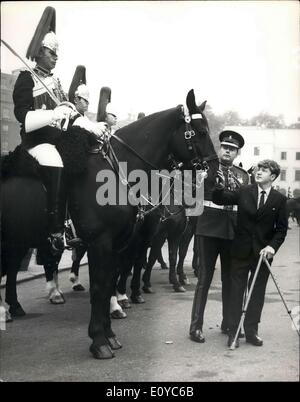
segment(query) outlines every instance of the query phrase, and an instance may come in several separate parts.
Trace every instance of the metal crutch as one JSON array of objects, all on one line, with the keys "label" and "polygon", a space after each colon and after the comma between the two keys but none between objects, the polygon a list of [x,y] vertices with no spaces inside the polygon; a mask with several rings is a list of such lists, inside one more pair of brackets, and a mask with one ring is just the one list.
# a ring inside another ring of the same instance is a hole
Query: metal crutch
[{"label": "metal crutch", "polygon": [[294,320],[291,314],[291,310],[288,307],[284,299],[281,291],[278,284],[276,279],[273,273],[272,273],[270,265],[265,256],[264,258],[264,262],[266,265],[269,271],[274,283],[281,298],[286,309],[288,314],[290,317],[297,332],[300,337],[299,327],[298,329],[298,327],[294,321]]},{"label": "metal crutch", "polygon": [[239,333],[244,323],[246,313],[250,300],[253,290],[260,267],[263,259],[263,255],[261,254],[257,265],[253,279],[249,290],[245,304],[242,310],[242,314],[234,339],[232,343],[229,347],[230,351],[235,349],[236,342],[238,338]]}]

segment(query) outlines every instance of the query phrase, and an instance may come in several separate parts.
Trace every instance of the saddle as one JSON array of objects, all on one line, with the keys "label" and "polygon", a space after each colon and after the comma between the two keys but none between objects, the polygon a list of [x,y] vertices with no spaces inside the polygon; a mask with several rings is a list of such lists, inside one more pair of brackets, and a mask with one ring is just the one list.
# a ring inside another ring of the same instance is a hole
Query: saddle
[{"label": "saddle", "polygon": [[56,144],[56,147],[62,158],[64,166],[65,173],[70,176],[79,175],[83,173],[87,170],[87,162],[89,153],[91,149],[99,148],[99,144],[98,139],[96,135],[78,126],[69,126],[69,130],[62,132]]},{"label": "saddle", "polygon": [[[88,156],[91,150],[99,149],[99,143],[96,135],[78,126],[69,126],[69,130],[62,132],[55,145],[62,158],[65,172],[68,176],[72,176],[81,174],[85,172],[87,168],[87,162]],[[2,181],[11,177],[30,177],[42,180],[42,176],[40,170],[40,166],[37,160],[27,152],[26,148],[21,144],[16,147],[14,151],[9,152],[9,154],[1,157],[1,175]]]},{"label": "saddle", "polygon": [[27,152],[23,145],[18,145],[15,150],[11,152],[7,155],[1,157],[1,175],[2,181],[12,177],[28,177],[40,180],[42,181],[41,168],[37,160]]}]

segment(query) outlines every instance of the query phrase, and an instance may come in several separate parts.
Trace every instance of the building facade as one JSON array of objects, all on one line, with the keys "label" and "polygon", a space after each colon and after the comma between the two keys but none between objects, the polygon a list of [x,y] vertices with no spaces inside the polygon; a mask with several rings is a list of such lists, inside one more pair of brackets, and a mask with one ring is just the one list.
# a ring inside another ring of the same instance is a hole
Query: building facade
[{"label": "building facade", "polygon": [[1,73],[1,95],[0,102],[1,100],[0,109],[1,137],[1,155],[9,154],[7,152],[14,150],[17,145],[21,143],[20,132],[20,126],[16,119],[14,115],[14,106],[12,96],[14,85],[18,75],[18,73],[14,74]]},{"label": "building facade", "polygon": [[261,128],[254,126],[229,126],[224,129],[237,131],[245,138],[245,144],[235,162],[236,163],[242,162],[243,167],[247,170],[252,166],[256,164],[263,159],[272,159],[279,163],[282,172],[273,185],[283,193],[290,196],[300,196],[300,129],[273,129]]}]

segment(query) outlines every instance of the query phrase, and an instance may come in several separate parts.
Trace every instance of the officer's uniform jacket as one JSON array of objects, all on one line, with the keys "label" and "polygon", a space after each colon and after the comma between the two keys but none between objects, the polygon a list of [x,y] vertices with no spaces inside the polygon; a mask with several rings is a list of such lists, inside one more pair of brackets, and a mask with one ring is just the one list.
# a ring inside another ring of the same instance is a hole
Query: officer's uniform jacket
[{"label": "officer's uniform jacket", "polygon": [[[55,144],[61,132],[59,128],[51,126],[46,126],[37,130],[33,131],[29,133],[25,133],[25,121],[26,115],[29,111],[33,111],[38,109],[47,110],[52,110],[57,106],[41,83],[28,71],[21,71],[16,81],[13,93],[14,106],[14,112],[17,119],[21,124],[21,133],[22,143],[27,149],[43,143]],[[53,93],[60,102],[68,100],[66,95],[62,89],[59,80],[55,78],[52,74],[47,73],[38,67],[36,67],[34,71],[45,84]]]},{"label": "officer's uniform jacket", "polygon": [[[198,217],[195,235],[205,236],[231,240],[234,238],[237,218],[237,205],[231,206],[232,205],[225,206],[217,205],[212,202],[212,194],[215,184],[215,176],[211,170],[208,170],[208,176],[204,182],[204,210],[202,215]],[[225,179],[225,187],[229,190],[234,190],[243,185],[247,185],[249,182],[249,177],[247,172],[243,169],[234,165],[230,167],[224,165],[220,163],[220,168],[222,169]]]}]

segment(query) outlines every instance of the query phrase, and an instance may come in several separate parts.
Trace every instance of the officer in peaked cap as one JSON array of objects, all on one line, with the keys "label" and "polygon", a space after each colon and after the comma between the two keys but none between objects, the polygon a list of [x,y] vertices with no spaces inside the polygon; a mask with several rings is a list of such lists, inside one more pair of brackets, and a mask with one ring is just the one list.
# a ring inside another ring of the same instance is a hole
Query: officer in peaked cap
[{"label": "officer in peaked cap", "polygon": [[228,145],[238,149],[241,149],[244,145],[244,140],[242,136],[238,133],[234,131],[228,130],[224,130],[226,131],[222,131],[219,136],[220,144],[223,145]]},{"label": "officer in peaked cap", "polygon": [[[23,147],[40,163],[43,174],[44,184],[47,190],[48,205],[49,241],[53,253],[58,253],[64,249],[63,230],[64,230],[65,198],[62,177],[63,162],[55,146],[56,142],[61,135],[61,124],[64,119],[69,119],[74,110],[65,105],[58,106],[48,93],[53,93],[59,102],[68,100],[66,94],[62,89],[59,80],[53,76],[51,71],[55,68],[58,56],[58,41],[55,33],[56,17],[55,8],[47,7],[44,11],[27,50],[26,57],[36,62],[33,75],[30,71],[21,71],[15,84],[13,95],[15,116],[21,125],[21,137]],[[47,88],[49,92],[45,88],[37,78],[37,75]]]},{"label": "officer in peaked cap", "polygon": [[[202,215],[198,217],[195,235],[194,251],[196,254],[198,281],[195,291],[190,328],[190,336],[191,340],[201,343],[205,341],[203,333],[203,322],[205,306],[207,301],[207,297],[215,268],[217,257],[220,256],[221,266],[222,294],[222,309],[223,317],[221,328],[223,333],[228,333],[228,315],[230,283],[230,250],[233,239],[236,224],[237,212],[236,206],[232,206],[226,207],[217,205],[212,202],[212,194],[215,184],[215,175],[210,169],[204,185],[204,210]],[[219,158],[219,168],[223,171],[227,188],[232,190],[243,185],[247,185],[249,181],[249,177],[246,171],[240,167],[233,165],[233,161],[237,156],[239,151],[244,145],[244,139],[240,134],[234,131],[225,130],[221,132],[219,136],[220,143]]]}]

